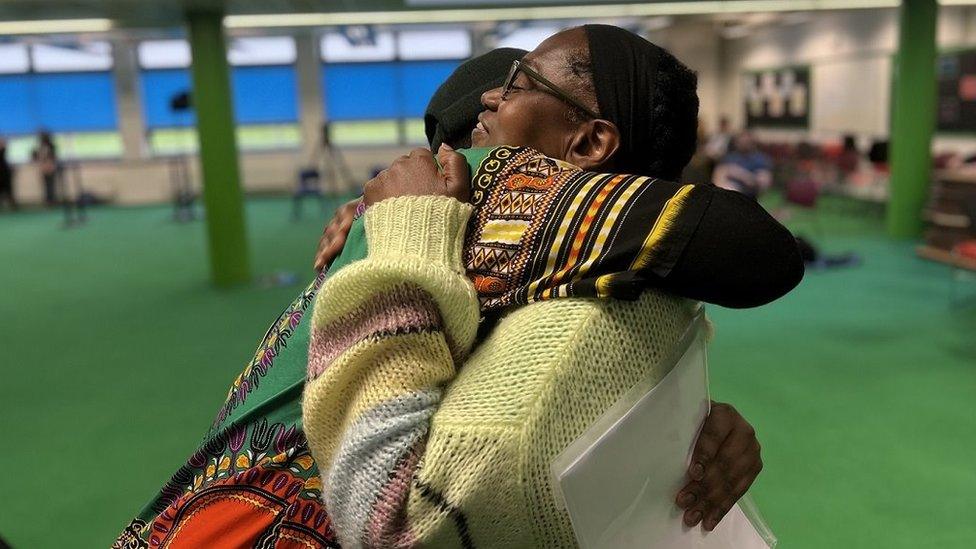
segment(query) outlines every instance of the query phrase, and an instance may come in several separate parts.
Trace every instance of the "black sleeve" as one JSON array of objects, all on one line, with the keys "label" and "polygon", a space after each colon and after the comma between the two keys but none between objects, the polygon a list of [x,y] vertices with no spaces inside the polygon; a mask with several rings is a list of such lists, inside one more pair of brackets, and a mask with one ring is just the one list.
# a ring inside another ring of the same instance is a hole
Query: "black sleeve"
[{"label": "black sleeve", "polygon": [[804,266],[794,236],[754,200],[741,194],[708,185],[707,192],[712,193],[711,199],[698,224],[672,268],[663,276],[651,275],[653,285],[665,291],[685,297],[732,308],[748,308],[767,304],[781,297],[798,285],[804,275]]}]

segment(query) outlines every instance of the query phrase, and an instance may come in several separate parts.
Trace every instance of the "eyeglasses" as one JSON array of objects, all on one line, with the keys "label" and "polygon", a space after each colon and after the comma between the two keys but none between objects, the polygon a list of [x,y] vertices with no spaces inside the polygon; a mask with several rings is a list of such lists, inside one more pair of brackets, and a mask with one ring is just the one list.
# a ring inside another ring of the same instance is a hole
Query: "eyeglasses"
[{"label": "eyeglasses", "polygon": [[523,64],[520,60],[514,60],[509,73],[502,88],[502,100],[505,100],[510,91],[514,88],[514,83],[520,71],[528,77],[546,87],[557,98],[579,109],[592,118],[599,118],[599,115],[579,101],[528,66]]}]

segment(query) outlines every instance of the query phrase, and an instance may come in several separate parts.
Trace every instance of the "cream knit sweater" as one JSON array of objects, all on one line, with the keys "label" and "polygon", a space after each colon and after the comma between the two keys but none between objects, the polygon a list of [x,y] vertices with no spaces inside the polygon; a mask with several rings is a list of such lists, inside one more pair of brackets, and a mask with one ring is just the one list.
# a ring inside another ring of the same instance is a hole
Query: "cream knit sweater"
[{"label": "cream knit sweater", "polygon": [[460,251],[471,206],[441,197],[400,197],[373,205],[365,215],[369,253],[367,259],[349,265],[325,283],[315,306],[308,381],[303,404],[304,426],[313,454],[322,467],[328,509],[343,547],[575,547],[569,516],[555,504],[549,474],[550,462],[634,384],[647,377],[660,379],[667,373],[659,367],[692,319],[696,303],[648,291],[636,302],[565,298],[531,304],[508,313],[472,353],[479,317],[477,294],[464,274]]}]

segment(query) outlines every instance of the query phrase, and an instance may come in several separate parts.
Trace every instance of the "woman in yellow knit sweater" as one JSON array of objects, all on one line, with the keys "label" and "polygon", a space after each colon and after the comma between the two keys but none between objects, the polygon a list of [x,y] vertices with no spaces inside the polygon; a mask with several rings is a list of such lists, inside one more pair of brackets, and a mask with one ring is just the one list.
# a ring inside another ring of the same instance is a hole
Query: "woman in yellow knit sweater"
[{"label": "woman in yellow knit sweater", "polygon": [[[630,61],[658,64],[678,63],[665,53],[622,30],[589,26],[555,35],[515,66],[504,88],[485,94],[486,111],[473,135],[475,145],[528,144],[568,165],[527,149],[495,149],[488,161],[504,167],[506,190],[475,187],[474,201],[486,217],[477,221],[462,259],[462,245],[471,212],[464,162],[444,151],[445,175],[439,175],[430,156],[417,153],[401,160],[366,187],[368,256],[328,280],[316,303],[303,418],[311,449],[322,469],[329,514],[344,546],[573,546],[574,540],[567,516],[556,508],[548,481],[548,462],[638,380],[667,373],[654,369],[679,338],[697,305],[647,290],[635,301],[585,299],[571,296],[628,297],[648,282],[642,276],[664,276],[679,260],[714,189],[700,191],[646,178],[588,176],[576,168],[649,174],[659,160],[643,158],[639,135],[654,135],[655,126],[623,130],[617,120],[640,121],[657,117],[644,82],[635,82],[637,100],[621,101],[619,88],[604,81],[627,67],[597,67],[595,49],[608,47]],[[593,208],[595,217],[581,216],[570,206],[568,232],[547,240],[504,216],[519,199],[514,193],[534,191],[556,199],[573,195],[553,189],[570,181],[586,186],[623,210]],[[619,197],[648,190],[660,208],[641,245],[627,250],[606,237],[597,240],[610,252],[620,251],[620,257],[600,256],[585,231],[602,234],[634,204]],[[510,259],[500,249],[537,251],[526,235],[558,245],[536,271],[521,264],[501,274],[498,264]],[[533,303],[507,312],[470,357],[482,309]],[[630,267],[598,269],[626,259]],[[712,489],[705,477],[701,489]],[[509,201],[501,212],[503,194]]]}]

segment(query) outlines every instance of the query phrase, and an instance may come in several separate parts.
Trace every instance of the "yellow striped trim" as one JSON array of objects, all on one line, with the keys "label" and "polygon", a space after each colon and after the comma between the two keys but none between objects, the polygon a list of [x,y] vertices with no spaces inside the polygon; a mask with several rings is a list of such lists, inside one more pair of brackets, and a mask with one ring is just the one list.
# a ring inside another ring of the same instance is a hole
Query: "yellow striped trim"
[{"label": "yellow striped trim", "polygon": [[[583,246],[596,221],[599,211],[610,195],[626,177],[622,175],[618,175],[605,185],[603,187],[594,199],[583,218],[580,227],[574,237],[569,256],[561,269],[552,276],[551,284],[556,285],[562,282],[564,277],[578,264],[579,256]],[[601,248],[604,239],[602,230],[597,235],[598,242],[594,244],[596,248]],[[554,297],[553,288],[549,289],[549,297]]]},{"label": "yellow striped trim", "polygon": [[603,275],[597,278],[595,285],[597,296],[601,298],[606,298],[610,297],[610,286],[614,278],[616,273],[610,273],[612,274]]},{"label": "yellow striped trim", "polygon": [[651,264],[661,242],[673,226],[677,218],[680,214],[694,185],[683,185],[666,203],[645,240],[639,253],[631,265],[629,270],[639,270],[645,268]]},{"label": "yellow striped trim", "polygon": [[[575,195],[572,202],[560,224],[559,229],[549,253],[546,266],[544,273],[554,273],[556,261],[561,246],[565,240],[567,233],[584,199],[595,185],[605,177],[602,175],[594,175],[590,179]],[[545,274],[540,278],[535,280],[528,286],[527,290],[528,296],[534,295],[543,279],[547,278],[549,274]]]},{"label": "yellow striped trim", "polygon": [[634,181],[625,189],[619,198],[615,200],[608,215],[605,217],[593,249],[574,275],[573,280],[578,280],[584,277],[592,266],[601,256],[614,224],[617,220],[623,208],[627,206],[632,196],[642,187],[651,180],[649,178],[643,177]]}]

